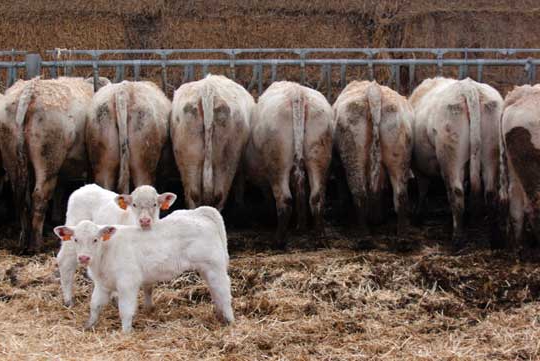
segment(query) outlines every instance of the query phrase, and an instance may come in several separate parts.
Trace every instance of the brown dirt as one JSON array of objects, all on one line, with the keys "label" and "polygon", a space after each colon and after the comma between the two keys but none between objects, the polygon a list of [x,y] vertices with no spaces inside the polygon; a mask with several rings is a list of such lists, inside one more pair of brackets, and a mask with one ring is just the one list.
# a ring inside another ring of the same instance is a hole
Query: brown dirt
[{"label": "brown dirt", "polygon": [[[495,253],[479,248],[470,249],[462,256],[452,256],[439,241],[447,236],[442,228],[427,227],[420,229],[413,228],[409,237],[415,244],[411,252],[396,252],[391,245],[392,237],[377,236],[371,239],[375,249],[365,251],[350,249],[356,242],[355,237],[336,228],[331,229],[327,240],[335,249],[300,250],[294,248],[314,242],[310,237],[293,237],[293,250],[288,253],[246,250],[233,251],[230,270],[233,289],[233,304],[237,321],[233,326],[222,327],[213,315],[209,292],[196,274],[188,273],[174,281],[162,284],[155,290],[154,299],[157,308],[152,314],[141,311],[135,318],[133,335],[124,335],[119,332],[120,324],[117,307],[113,304],[106,307],[95,330],[83,332],[82,325],[87,317],[91,282],[79,271],[76,283],[76,307],[69,309],[62,306],[57,269],[52,252],[25,259],[0,250],[0,358],[9,360],[30,359],[122,359],[282,360],[538,360],[540,272],[535,264],[517,262],[503,253]],[[231,247],[241,249],[240,245],[269,244],[269,235],[264,232],[233,232],[230,236]]]}]

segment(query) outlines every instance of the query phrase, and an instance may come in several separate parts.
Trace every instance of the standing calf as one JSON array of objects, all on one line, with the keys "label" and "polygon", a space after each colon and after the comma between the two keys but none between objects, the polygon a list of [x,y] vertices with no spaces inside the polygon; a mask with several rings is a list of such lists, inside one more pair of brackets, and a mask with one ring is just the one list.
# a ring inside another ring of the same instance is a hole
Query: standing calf
[{"label": "standing calf", "polygon": [[[411,96],[410,101],[415,111],[413,160],[413,166],[419,187],[419,210],[426,196],[430,178],[442,175],[451,207],[453,220],[453,244],[456,249],[461,248],[465,238],[463,226],[463,218],[465,206],[464,182],[468,173],[470,184],[470,192],[473,214],[478,210],[481,199],[482,184],[484,189],[484,196],[493,222],[497,204],[497,187],[499,171],[499,124],[503,105],[503,101],[499,93],[489,85],[476,82],[470,79],[460,80],[441,78],[425,79]],[[498,246],[493,238],[493,246]]]},{"label": "standing calf", "polygon": [[[111,191],[102,188],[96,184],[92,184],[81,187],[69,196],[65,225],[70,226],[75,226],[84,220],[92,221],[98,224],[138,225],[144,230],[149,230],[159,218],[159,209],[167,210],[176,200],[176,195],[172,193],[164,193],[159,195],[152,186],[141,186],[135,189],[131,195],[119,195]],[[73,242],[63,242],[57,257],[60,272],[60,276],[65,305],[70,306],[74,305],[73,296],[73,283],[77,265],[76,251]],[[150,286],[144,290],[151,295],[152,290]]]},{"label": "standing calf", "polygon": [[[89,328],[95,325],[102,307],[108,303],[112,292],[116,291],[118,295],[118,303],[123,332],[132,331],[132,320],[137,308],[137,298],[139,289],[151,286],[155,282],[169,281],[187,270],[197,270],[208,285],[219,318],[229,323],[234,321],[231,299],[230,280],[227,273],[229,258],[227,248],[227,237],[222,217],[216,209],[209,207],[201,207],[194,210],[177,211],[155,223],[151,231],[144,231],[136,226],[99,226],[89,221],[83,221],[75,227],[61,226],[55,228],[55,232],[61,240],[74,242],[78,261],[87,266],[94,282],[94,288],[91,301],[91,314],[85,327]],[[145,297],[145,306],[152,307],[152,298]]]},{"label": "standing calf", "polygon": [[282,248],[286,246],[285,237],[286,231],[292,212],[292,202],[291,183],[296,201],[296,210],[299,228],[306,227],[306,172],[309,183],[309,203],[315,224],[315,228],[320,235],[324,232],[323,219],[323,212],[327,174],[332,155],[333,118],[331,106],[322,94],[314,90],[292,82],[282,81],[273,83],[261,96],[253,112],[252,129],[245,156],[246,170],[247,177],[254,183],[264,187],[269,184],[275,199],[278,217],[278,226],[276,236],[278,246]]},{"label": "standing calf", "polygon": [[398,232],[404,231],[408,221],[407,209],[408,205],[407,182],[409,177],[412,146],[412,131],[413,111],[405,98],[389,88],[373,82],[363,81],[352,81],[343,91],[333,105],[335,126],[334,141],[345,170],[347,180],[358,214],[359,226],[364,227],[366,214],[380,218],[382,198],[380,193],[389,178],[393,192],[394,209],[398,215]]}]

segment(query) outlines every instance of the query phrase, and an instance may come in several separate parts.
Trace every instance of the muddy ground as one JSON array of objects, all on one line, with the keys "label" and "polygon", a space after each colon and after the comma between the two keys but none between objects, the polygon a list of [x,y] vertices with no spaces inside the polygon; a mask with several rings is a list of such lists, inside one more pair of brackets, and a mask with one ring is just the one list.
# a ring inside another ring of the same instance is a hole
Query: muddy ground
[{"label": "muddy ground", "polygon": [[[117,306],[107,305],[94,331],[83,331],[82,326],[88,315],[91,284],[82,271],[78,273],[76,284],[76,305],[70,309],[62,305],[58,271],[53,257],[56,249],[56,240],[49,238],[50,251],[33,257],[19,257],[6,250],[0,251],[0,358],[9,360],[38,359],[152,360],[157,359],[227,360],[539,360],[540,336],[539,312],[540,274],[536,261],[519,261],[504,251],[492,252],[487,245],[487,225],[472,224],[469,234],[472,244],[459,255],[452,254],[449,243],[448,211],[434,209],[421,227],[411,227],[410,233],[398,238],[392,235],[391,226],[376,229],[371,236],[357,236],[349,226],[335,225],[329,227],[326,242],[331,248],[320,247],[311,236],[293,234],[288,252],[271,250],[271,229],[262,227],[257,231],[230,231],[229,238],[234,308],[237,322],[224,328],[214,316],[208,290],[195,273],[187,273],[174,281],[159,285],[154,294],[156,309],[152,313],[140,309],[134,321],[134,334],[121,335]],[[13,231],[4,229],[3,245],[12,236]]]}]

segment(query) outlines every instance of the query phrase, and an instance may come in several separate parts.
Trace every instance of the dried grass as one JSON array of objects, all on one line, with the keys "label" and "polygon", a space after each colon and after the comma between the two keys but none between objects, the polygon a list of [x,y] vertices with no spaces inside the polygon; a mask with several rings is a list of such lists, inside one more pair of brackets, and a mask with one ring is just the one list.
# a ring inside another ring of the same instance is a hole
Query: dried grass
[{"label": "dried grass", "polygon": [[[188,273],[176,280],[159,286],[153,295],[157,309],[152,313],[140,312],[135,319],[133,335],[124,335],[119,332],[120,323],[116,306],[106,306],[95,331],[83,331],[82,326],[88,314],[88,302],[91,284],[80,272],[77,277],[76,293],[77,305],[70,310],[62,306],[58,275],[52,254],[23,258],[0,251],[0,357],[7,360],[36,359],[150,360],[156,359],[241,360],[491,360],[538,360],[540,329],[538,322],[540,282],[539,272],[533,264],[521,264],[484,250],[474,250],[463,256],[451,256],[437,243],[425,243],[412,253],[396,253],[379,246],[373,251],[353,251],[348,248],[279,254],[272,252],[241,251],[233,254],[230,270],[237,323],[223,328],[214,317],[208,291],[195,274]],[[349,245],[353,239],[334,230],[329,238],[332,245]],[[248,243],[253,234],[232,233],[231,243]],[[257,242],[267,241],[264,233],[257,235]],[[418,232],[411,237],[424,237],[424,233]]]},{"label": "dried grass", "polygon": [[[263,0],[186,1],[146,0],[113,2],[102,0],[83,1],[79,0],[29,0],[23,1],[7,0],[0,3],[0,42],[4,49],[16,48],[40,52],[55,48],[82,49],[147,48],[197,48],[326,47],[534,47],[540,43],[537,18],[540,14],[540,7],[535,0],[482,0],[474,2],[474,7],[469,0],[448,1],[406,0],[363,1],[343,0],[334,1],[314,0],[277,1]],[[504,93],[514,85],[523,83],[524,75],[521,69],[485,69],[484,79]],[[434,69],[417,69],[416,82],[436,74]],[[379,82],[386,82],[389,77],[388,69],[378,69],[376,75]],[[142,76],[159,82],[158,71],[143,70]],[[173,86],[179,85],[180,71],[171,71],[169,75]],[[282,76],[294,80],[298,73],[297,69],[284,71]],[[410,54],[383,54],[382,57],[410,57]],[[457,76],[457,70],[446,71],[446,76]],[[411,89],[404,85],[400,92],[409,93]],[[307,75],[318,78],[318,70]],[[103,75],[112,76],[114,72],[108,71]],[[475,69],[471,69],[471,76],[476,76]],[[63,9],[60,17],[57,9]],[[244,82],[249,84],[249,75]],[[338,58],[347,54],[336,54]]]}]

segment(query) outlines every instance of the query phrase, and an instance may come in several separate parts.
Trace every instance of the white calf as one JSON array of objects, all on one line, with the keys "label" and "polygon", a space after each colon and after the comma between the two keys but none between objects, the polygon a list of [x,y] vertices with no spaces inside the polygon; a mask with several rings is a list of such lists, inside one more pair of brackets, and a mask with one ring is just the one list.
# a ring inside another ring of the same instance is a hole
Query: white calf
[{"label": "white calf", "polygon": [[[141,186],[135,189],[131,195],[119,195],[94,184],[81,187],[69,196],[65,225],[74,226],[84,220],[89,220],[99,224],[107,224],[140,225],[142,229],[150,229],[153,223],[159,219],[159,209],[168,209],[176,199],[176,195],[172,193],[164,193],[159,195],[152,186]],[[73,281],[77,265],[75,247],[71,242],[63,243],[57,257],[60,272],[63,295],[66,306],[73,306]]]},{"label": "white calf", "polygon": [[[61,240],[74,242],[78,261],[87,266],[94,282],[94,288],[91,301],[91,313],[85,328],[91,328],[96,324],[101,308],[108,303],[112,292],[117,292],[119,309],[123,332],[132,331],[132,320],[137,308],[137,295],[141,286],[145,290],[155,282],[168,281],[188,270],[196,270],[208,284],[217,315],[225,322],[233,322],[234,318],[231,303],[230,281],[227,272],[228,264],[227,237],[222,217],[214,207],[200,207],[194,210],[176,211],[155,223],[151,231],[144,231],[135,226],[99,226],[89,221],[83,221],[75,227],[63,226],[56,227],[54,231]],[[151,298],[145,297],[145,305],[152,307]]]}]

